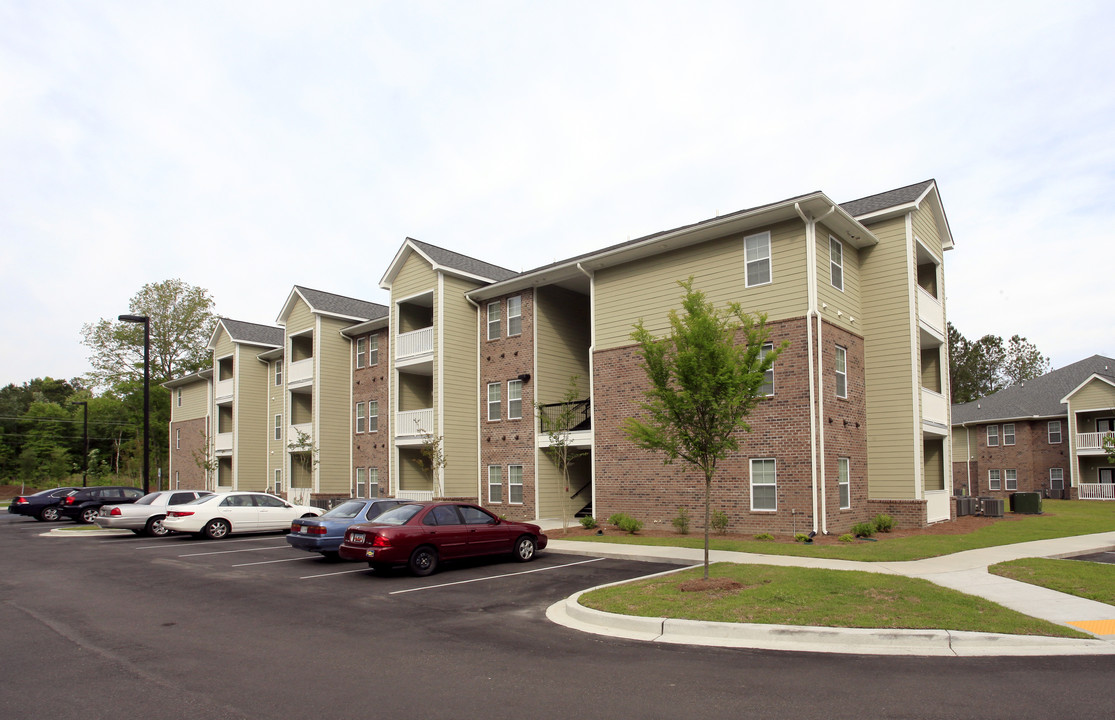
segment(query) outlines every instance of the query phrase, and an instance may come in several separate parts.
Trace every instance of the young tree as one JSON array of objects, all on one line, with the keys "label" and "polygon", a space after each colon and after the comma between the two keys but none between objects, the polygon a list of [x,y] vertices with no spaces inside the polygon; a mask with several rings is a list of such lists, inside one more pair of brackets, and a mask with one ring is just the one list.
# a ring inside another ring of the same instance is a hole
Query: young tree
[{"label": "young tree", "polygon": [[562,504],[563,530],[568,530],[568,506],[570,485],[569,478],[569,469],[576,459],[586,453],[571,447],[571,430],[582,421],[582,414],[578,409],[581,394],[577,384],[577,376],[572,376],[556,412],[540,412],[542,430],[548,434],[549,446],[543,450],[562,474],[563,483]]},{"label": "young tree", "polygon": [[717,463],[739,449],[737,430],[751,431],[745,419],[761,398],[766,373],[789,343],[784,343],[764,354],[762,348],[769,338],[765,315],[752,316],[744,312],[740,303],[732,303],[718,312],[693,285],[693,278],[678,283],[685,290],[681,312],[669,311],[670,333],[657,339],[639,322],[632,333],[651,385],[641,406],[647,419],[627,418],[623,431],[638,447],[664,453],[666,465],[679,458],[697,467],[704,476],[705,531],[704,536],[704,579],[708,578],[709,555],[710,491]]},{"label": "young tree", "polygon": [[436,485],[439,496],[444,496],[444,490],[440,481],[440,470],[445,467],[447,460],[444,450],[443,436],[437,436],[421,427],[415,419],[418,433],[422,436],[423,440],[419,450],[419,456],[416,461],[422,469],[430,475],[432,483]]}]

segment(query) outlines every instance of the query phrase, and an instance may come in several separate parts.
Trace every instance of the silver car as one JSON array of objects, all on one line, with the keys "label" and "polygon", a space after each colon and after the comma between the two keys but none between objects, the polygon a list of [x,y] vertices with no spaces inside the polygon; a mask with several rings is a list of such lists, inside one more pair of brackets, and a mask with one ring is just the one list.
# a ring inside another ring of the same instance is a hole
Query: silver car
[{"label": "silver car", "polygon": [[163,525],[168,505],[175,505],[189,502],[199,497],[213,494],[208,491],[186,490],[170,490],[150,493],[133,503],[120,505],[103,505],[94,520],[99,527],[109,529],[128,529],[137,534],[144,534],[156,537],[164,536],[170,532]]}]

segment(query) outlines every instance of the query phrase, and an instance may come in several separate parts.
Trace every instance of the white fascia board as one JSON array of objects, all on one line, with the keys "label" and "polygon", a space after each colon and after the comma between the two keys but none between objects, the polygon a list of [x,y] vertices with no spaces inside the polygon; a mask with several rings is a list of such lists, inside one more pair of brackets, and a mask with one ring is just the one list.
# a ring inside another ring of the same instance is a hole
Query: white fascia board
[{"label": "white fascia board", "polygon": [[312,306],[298,290],[295,285],[290,292],[275,323],[285,328],[285,320],[289,313],[296,298],[300,298],[307,306],[312,308]]},{"label": "white fascia board", "polygon": [[1108,378],[1094,373],[1071,391],[1063,398],[1059,401],[1063,404],[1068,404],[1071,397],[1095,380],[1101,381],[1115,388],[1115,382]]}]

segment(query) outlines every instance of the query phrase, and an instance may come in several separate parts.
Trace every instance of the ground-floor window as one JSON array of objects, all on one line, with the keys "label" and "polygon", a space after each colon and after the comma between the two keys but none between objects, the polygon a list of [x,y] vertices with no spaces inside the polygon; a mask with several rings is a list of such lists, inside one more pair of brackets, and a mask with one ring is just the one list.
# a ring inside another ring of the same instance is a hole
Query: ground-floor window
[{"label": "ground-floor window", "polygon": [[850,494],[850,460],[847,458],[838,458],[838,481],[839,489],[840,509],[848,509],[851,507]]},{"label": "ground-floor window", "polygon": [[497,465],[490,465],[488,468],[488,503],[502,503],[502,467]]},{"label": "ground-floor window", "polygon": [[1004,471],[1005,475],[1005,482],[1006,484],[1005,489],[1009,491],[1017,490],[1017,471],[1013,469],[1008,469]]},{"label": "ground-floor window", "polygon": [[1059,490],[1063,490],[1064,486],[1063,468],[1051,468],[1049,471],[1049,477],[1050,489]]},{"label": "ground-floor window", "polygon": [[776,460],[769,458],[750,460],[750,475],[751,507],[752,511],[772,511],[777,509]]},{"label": "ground-floor window", "polygon": [[367,497],[371,498],[375,498],[379,497],[378,478],[378,468],[368,468],[367,472],[368,476]]},{"label": "ground-floor window", "polygon": [[519,465],[508,465],[508,501],[513,504],[522,504],[523,500],[523,466]]},{"label": "ground-floor window", "polygon": [[362,498],[366,497],[365,494],[366,483],[365,468],[356,468],[356,484],[355,497]]},{"label": "ground-floor window", "polygon": [[282,491],[282,470],[277,468],[274,472],[274,492],[279,495]]},{"label": "ground-floor window", "polygon": [[1001,479],[1000,470],[989,470],[989,490],[996,491],[1001,490]]}]

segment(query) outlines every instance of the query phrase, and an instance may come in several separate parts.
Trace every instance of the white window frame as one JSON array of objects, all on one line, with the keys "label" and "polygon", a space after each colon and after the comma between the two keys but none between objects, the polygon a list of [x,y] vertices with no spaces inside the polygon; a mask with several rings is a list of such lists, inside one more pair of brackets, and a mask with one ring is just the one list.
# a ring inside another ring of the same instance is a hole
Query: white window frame
[{"label": "white window frame", "polygon": [[356,339],[356,343],[355,360],[357,369],[361,369],[365,367],[366,353],[366,339],[362,337]]},{"label": "white window frame", "polygon": [[508,388],[508,420],[522,419],[522,380],[509,380],[507,384]]},{"label": "white window frame", "polygon": [[830,284],[843,293],[844,289],[843,246],[841,242],[834,237],[830,235],[829,240],[830,268]]},{"label": "white window frame", "polygon": [[999,430],[998,425],[988,425],[986,428],[986,443],[987,447],[999,447]]},{"label": "white window frame", "polygon": [[501,336],[501,304],[498,300],[487,304],[487,341],[498,340]]},{"label": "white window frame", "polygon": [[379,336],[378,334],[368,336],[368,344],[367,367],[372,367],[378,364]]},{"label": "white window frame", "polygon": [[183,396],[181,388],[176,388],[176,403],[177,407],[181,407],[183,402]]},{"label": "white window frame", "polygon": [[[487,405],[487,422],[496,422],[501,419],[502,387],[502,383],[487,383],[487,395],[486,399]],[[493,401],[493,388],[496,396]]]},{"label": "white window frame", "polygon": [[283,382],[283,361],[284,360],[280,359],[275,362],[275,366],[274,381],[275,386],[282,386]]},{"label": "white window frame", "polygon": [[361,401],[356,403],[355,410],[355,434],[365,434],[366,427],[365,402]]},{"label": "white window frame", "polygon": [[1002,445],[1007,446],[1013,446],[1015,443],[1015,427],[1014,423],[1007,423],[1003,425]]},{"label": "white window frame", "polygon": [[367,433],[374,433],[378,432],[378,400],[374,400],[367,403]]},{"label": "white window frame", "polygon": [[[1049,444],[1061,444],[1062,440],[1061,421],[1057,420],[1047,422],[1047,439]],[[1056,436],[1056,440],[1053,439],[1054,435]]]},{"label": "white window frame", "polygon": [[355,497],[360,498],[366,498],[366,483],[365,468],[361,467],[356,467],[356,476],[355,483],[356,481]]},{"label": "white window frame", "polygon": [[493,504],[497,503],[502,504],[502,466],[498,465],[488,465],[488,503]]},{"label": "white window frame", "polygon": [[180,428],[175,428],[175,448],[176,450],[180,449],[180,432],[181,432]]},{"label": "white window frame", "polygon": [[1001,471],[997,469],[990,469],[988,476],[988,487],[989,491],[1001,491]]},{"label": "white window frame", "polygon": [[[773,283],[773,270],[771,244],[771,235],[769,231],[744,237],[745,271],[745,287],[758,287]],[[757,269],[765,262],[767,276],[766,280],[753,279],[753,274],[758,275]],[[752,273],[754,265],[756,272]],[[760,244],[752,241],[760,241]]]},{"label": "white window frame", "polygon": [[[508,504],[523,504],[523,465],[509,465],[507,469],[507,500]],[[515,499],[516,490],[517,488],[518,500]]]},{"label": "white window frame", "polygon": [[[1050,489],[1059,489],[1064,490],[1064,468],[1049,468],[1049,485]],[[1054,481],[1060,482],[1060,488],[1055,488],[1054,486]]]},{"label": "white window frame", "polygon": [[1007,491],[1017,491],[1018,487],[1017,476],[1017,469],[1006,469],[1004,472],[1004,489]]},{"label": "white window frame", "polygon": [[507,297],[507,336],[510,337],[520,335],[522,331],[521,308],[521,295]]},{"label": "white window frame", "polygon": [[282,440],[282,414],[274,414],[274,440]]},{"label": "white window frame", "polygon": [[282,491],[282,469],[275,469],[274,474],[274,492],[279,495]]},{"label": "white window frame", "polygon": [[367,478],[368,480],[366,497],[371,498],[379,498],[378,468],[370,467],[367,470]]},{"label": "white window frame", "polygon": [[[750,506],[752,512],[776,512],[778,508],[777,495],[777,461],[773,458],[752,458],[749,463]],[[774,488],[774,507],[756,507],[755,498],[755,490],[757,486],[765,488],[770,487]],[[759,471],[765,474],[765,468],[768,462],[773,471],[773,482],[767,482],[755,483],[757,473],[756,468],[756,463],[762,463],[762,469]]]},{"label": "white window frame", "polygon": [[174,488],[178,490],[180,486],[179,471],[175,469],[174,474]]},{"label": "white window frame", "polygon": [[[772,397],[775,393],[775,380],[774,369],[773,364],[764,374],[764,382],[759,391],[766,397]],[[766,342],[761,347],[759,357],[760,361],[764,360],[768,353],[773,352],[773,342]]]},{"label": "white window frame", "polygon": [[843,510],[851,508],[850,482],[850,458],[838,458],[838,475],[839,501],[839,508]]},{"label": "white window frame", "polygon": [[835,392],[837,398],[848,399],[847,364],[847,348],[837,345],[835,348],[834,361],[835,383]]}]

